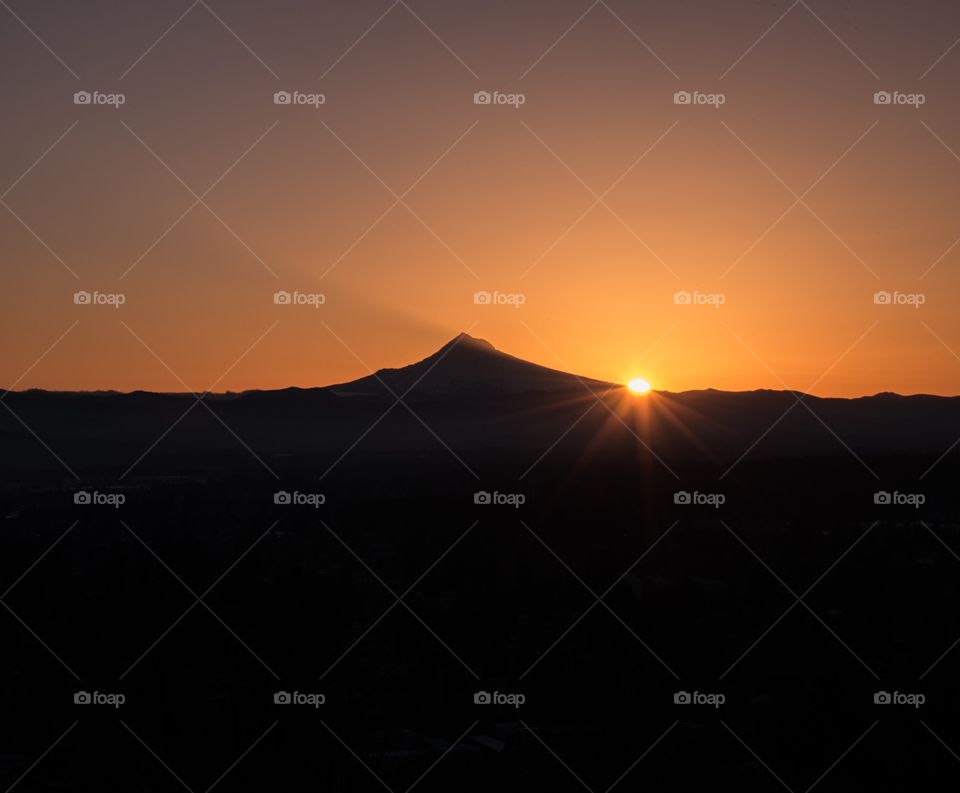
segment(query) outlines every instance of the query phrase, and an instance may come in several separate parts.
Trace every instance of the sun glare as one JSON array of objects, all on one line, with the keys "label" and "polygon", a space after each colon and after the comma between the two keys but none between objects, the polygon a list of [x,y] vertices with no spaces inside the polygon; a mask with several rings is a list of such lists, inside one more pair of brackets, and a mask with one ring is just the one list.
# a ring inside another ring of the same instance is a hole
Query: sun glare
[{"label": "sun glare", "polygon": [[651,386],[649,382],[641,378],[634,378],[628,382],[627,386],[630,391],[635,394],[646,394],[651,390]]}]

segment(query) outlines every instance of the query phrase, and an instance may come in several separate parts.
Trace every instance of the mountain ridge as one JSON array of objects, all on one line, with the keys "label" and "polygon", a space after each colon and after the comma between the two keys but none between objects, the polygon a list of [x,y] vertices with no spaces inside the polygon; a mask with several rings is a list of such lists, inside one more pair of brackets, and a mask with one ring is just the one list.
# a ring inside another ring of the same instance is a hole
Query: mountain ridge
[{"label": "mountain ridge", "polygon": [[[400,367],[383,367],[368,375],[348,381],[326,385],[300,386],[294,385],[271,389],[255,388],[238,391],[203,392],[204,399],[237,399],[258,395],[275,395],[318,392],[330,392],[339,396],[362,395],[381,395],[393,391],[398,397],[397,387],[414,385],[421,375],[427,386],[418,390],[426,394],[458,393],[471,385],[485,384],[490,392],[521,393],[526,390],[541,391],[580,389],[603,392],[622,390],[625,385],[578,375],[531,362],[502,351],[486,340],[461,332],[425,358]],[[710,387],[681,391],[655,389],[650,393],[661,396],[692,397],[702,394],[719,395],[760,395],[787,394],[808,399],[845,401],[924,398],[945,400],[960,399],[960,395],[918,393],[908,394],[886,391],[849,397],[821,396],[792,389],[776,389],[762,388],[733,391]],[[6,390],[3,394],[69,397],[192,397],[190,391],[154,391],[143,389],[124,391],[116,389],[72,390],[30,388],[21,390]],[[513,386],[496,387],[496,376],[514,376]],[[476,375],[471,374],[470,367],[485,367]]]}]

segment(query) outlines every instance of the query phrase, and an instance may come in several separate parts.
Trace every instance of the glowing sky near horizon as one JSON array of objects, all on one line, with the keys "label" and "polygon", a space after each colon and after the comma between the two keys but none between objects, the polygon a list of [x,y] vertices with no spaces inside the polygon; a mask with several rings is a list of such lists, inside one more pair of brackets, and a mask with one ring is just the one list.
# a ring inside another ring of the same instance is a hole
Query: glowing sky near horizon
[{"label": "glowing sky near horizon", "polygon": [[[703,0],[467,2],[433,0],[330,2],[212,0],[191,9],[188,1],[10,0],[0,11],[0,259],[2,267],[0,387],[65,389],[234,390],[331,384],[422,359],[462,330],[536,363],[618,383],[639,376],[661,390],[791,388],[823,395],[960,392],[960,214],[960,113],[956,100],[960,61],[960,7],[948,2]],[[122,106],[73,104],[77,91],[125,95]],[[323,94],[323,105],[273,103],[277,91]],[[123,305],[74,303],[76,292],[123,295]],[[483,91],[500,94],[489,103],[474,103]]]}]

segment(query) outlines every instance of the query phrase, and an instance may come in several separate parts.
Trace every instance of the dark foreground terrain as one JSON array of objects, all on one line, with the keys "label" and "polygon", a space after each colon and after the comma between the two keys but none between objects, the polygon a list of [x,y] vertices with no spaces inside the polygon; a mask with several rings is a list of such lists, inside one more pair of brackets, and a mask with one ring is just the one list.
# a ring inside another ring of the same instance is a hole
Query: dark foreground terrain
[{"label": "dark foreground terrain", "polygon": [[632,398],[621,388],[528,364],[469,337],[459,337],[420,363],[331,388],[223,395],[5,393],[4,397],[0,545],[0,788],[36,791],[295,790],[366,791],[615,790],[954,790],[960,777],[957,665],[960,660],[960,459],[951,446],[960,435],[960,399],[880,395],[860,400],[824,400],[788,392],[654,394]]},{"label": "dark foreground terrain", "polygon": [[[275,479],[244,449],[209,457],[152,455],[124,482],[59,474],[8,482],[2,495],[0,647],[0,785],[26,791],[296,790],[693,790],[707,784],[746,790],[944,790],[960,781],[957,669],[960,631],[960,508],[956,495],[957,458],[932,456],[862,457],[847,452],[807,459],[744,461],[735,466],[655,460],[627,433],[581,455],[550,453],[530,471],[530,455],[477,451],[459,461],[441,446],[430,452],[270,457]],[[923,496],[923,504],[875,504],[877,491]],[[75,705],[77,692],[125,698]],[[475,703],[479,691],[498,695],[499,703]],[[479,490],[504,503],[474,503]],[[274,704],[279,691],[301,702]],[[90,493],[91,503],[75,503],[77,491]]]}]

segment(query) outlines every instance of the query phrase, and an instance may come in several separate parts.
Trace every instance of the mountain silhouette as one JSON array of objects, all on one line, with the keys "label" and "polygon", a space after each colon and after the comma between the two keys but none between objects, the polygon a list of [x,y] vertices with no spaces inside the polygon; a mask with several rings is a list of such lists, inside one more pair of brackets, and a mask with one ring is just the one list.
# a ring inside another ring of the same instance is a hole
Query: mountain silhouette
[{"label": "mountain silhouette", "polygon": [[747,453],[753,458],[792,458],[822,456],[928,455],[939,458],[960,438],[960,397],[878,395],[853,399],[821,398],[789,390],[653,392],[638,398],[621,386],[537,365],[497,350],[489,342],[461,333],[421,361],[332,386],[210,395],[98,392],[9,391],[0,419],[5,454],[0,457],[0,472],[19,475],[56,470],[65,462],[73,467],[93,467],[118,475],[143,459],[164,470],[182,470],[184,466],[221,465],[225,456],[237,455],[249,464],[252,450],[262,461],[308,455],[418,454],[451,450],[463,455],[494,453],[528,461],[546,452],[574,456],[616,454],[633,445],[639,454],[674,460],[728,463]]},{"label": "mountain silhouette", "polygon": [[416,363],[396,369],[381,369],[374,374],[351,382],[331,387],[332,392],[341,395],[361,394],[380,395],[387,391],[399,396],[408,392],[415,396],[432,396],[464,394],[508,394],[517,395],[530,392],[557,392],[581,391],[585,388],[601,393],[620,387],[613,384],[581,377],[535,364],[499,351],[488,341],[461,332],[431,355]]}]

